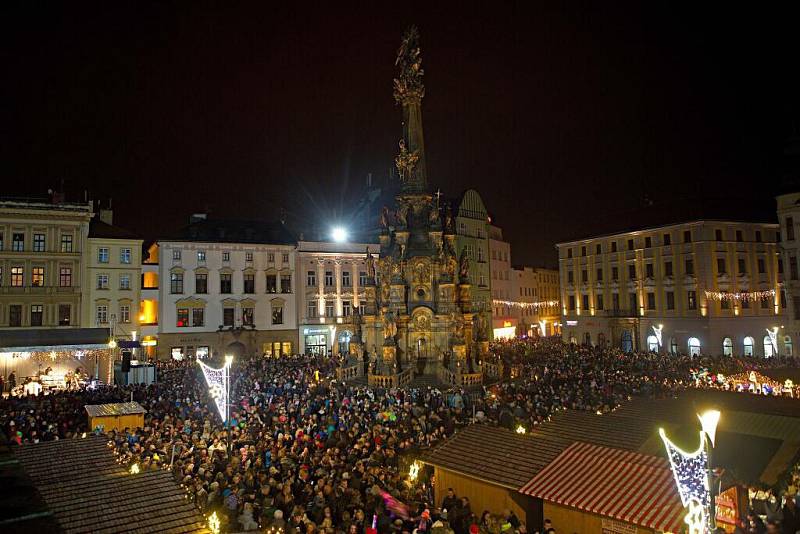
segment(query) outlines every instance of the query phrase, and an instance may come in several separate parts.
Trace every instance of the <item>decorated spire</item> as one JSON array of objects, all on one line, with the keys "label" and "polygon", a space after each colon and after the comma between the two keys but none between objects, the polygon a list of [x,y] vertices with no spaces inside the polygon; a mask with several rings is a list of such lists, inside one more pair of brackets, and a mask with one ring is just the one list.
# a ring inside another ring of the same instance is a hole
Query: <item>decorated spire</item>
[{"label": "decorated spire", "polygon": [[419,45],[419,32],[415,26],[411,26],[404,34],[397,56],[396,65],[400,70],[398,78],[394,78],[394,98],[403,108],[403,137],[399,144],[399,153],[395,161],[403,186],[403,193],[422,193],[427,191],[427,178],[424,151],[424,143],[421,112],[421,103],[425,91],[422,79],[424,72],[421,66],[422,61]]}]

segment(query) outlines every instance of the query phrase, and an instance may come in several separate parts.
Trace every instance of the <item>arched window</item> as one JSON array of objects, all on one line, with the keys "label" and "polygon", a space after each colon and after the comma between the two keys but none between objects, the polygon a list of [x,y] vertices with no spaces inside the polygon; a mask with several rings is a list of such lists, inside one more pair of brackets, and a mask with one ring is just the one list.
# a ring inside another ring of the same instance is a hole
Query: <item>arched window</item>
[{"label": "arched window", "polygon": [[784,339],[784,352],[786,356],[792,356],[793,354],[793,349],[792,340],[790,336],[785,336]]},{"label": "arched window", "polygon": [[670,353],[673,355],[677,355],[679,351],[678,350],[678,344],[676,338],[672,337],[670,343]]},{"label": "arched window", "polygon": [[700,355],[701,347],[700,341],[697,337],[693,337],[688,339],[688,346],[689,354],[692,356]]},{"label": "arched window", "polygon": [[623,330],[621,337],[621,348],[624,352],[628,353],[633,351],[633,344],[630,330]]},{"label": "arched window", "polygon": [[754,340],[751,336],[744,337],[743,348],[744,348],[743,353],[744,356],[753,356],[754,352]]},{"label": "arched window", "polygon": [[723,355],[726,356],[732,356],[733,350],[733,343],[731,338],[730,337],[726,337],[723,341]]},{"label": "arched window", "polygon": [[658,352],[659,346],[657,337],[654,335],[650,335],[647,339],[648,350],[651,352]]},{"label": "arched window", "polygon": [[777,353],[776,349],[773,345],[770,335],[765,335],[763,339],[764,349],[764,357],[770,357],[775,356]]}]

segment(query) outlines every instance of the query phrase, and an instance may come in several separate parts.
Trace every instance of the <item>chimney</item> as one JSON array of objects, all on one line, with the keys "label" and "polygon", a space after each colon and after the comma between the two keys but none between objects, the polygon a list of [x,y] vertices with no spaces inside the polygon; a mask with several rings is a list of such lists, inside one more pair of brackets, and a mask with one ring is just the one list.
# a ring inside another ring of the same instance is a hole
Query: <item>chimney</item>
[{"label": "chimney", "polygon": [[101,208],[98,213],[99,219],[102,222],[109,225],[113,225],[113,210],[109,209],[103,209]]},{"label": "chimney", "polygon": [[190,216],[190,224],[193,224],[201,221],[205,221],[207,218],[207,214],[205,213],[195,213],[191,215]]}]

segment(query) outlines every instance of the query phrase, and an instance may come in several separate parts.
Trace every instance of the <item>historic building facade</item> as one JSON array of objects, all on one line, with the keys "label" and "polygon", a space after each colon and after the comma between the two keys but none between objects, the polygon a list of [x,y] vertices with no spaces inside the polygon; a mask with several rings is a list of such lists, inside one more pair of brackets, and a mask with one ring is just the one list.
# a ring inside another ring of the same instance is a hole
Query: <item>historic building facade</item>
[{"label": "historic building facade", "polygon": [[489,216],[480,194],[475,189],[470,189],[463,194],[458,205],[455,218],[456,230],[456,251],[459,257],[465,253],[469,259],[469,263],[471,286],[471,295],[474,313],[481,315],[487,323],[492,319],[492,305],[491,274],[489,260]]},{"label": "historic building facade", "polygon": [[[295,287],[295,241],[282,225],[245,221],[222,221],[208,220],[203,216],[194,216],[192,222],[177,238],[158,240],[158,272],[157,353],[160,358],[194,356],[199,358],[219,354],[263,354],[274,356],[296,353],[298,344]],[[143,289],[143,297],[148,301],[153,289]],[[144,279],[148,278],[151,268],[146,268]],[[150,330],[145,328],[144,335],[151,335]]]},{"label": "historic building facade", "polygon": [[92,203],[67,203],[54,198],[52,202],[38,201],[0,201],[0,329],[31,328],[70,328],[94,325],[81,323],[82,291],[85,287],[85,257],[89,233],[89,224],[93,214]]},{"label": "historic building facade", "polygon": [[793,339],[780,335],[785,306],[782,290],[777,240],[779,228],[776,224],[717,221],[690,222],[557,244],[560,272],[563,336],[566,341],[616,346],[626,350],[654,350],[666,353],[697,353],[771,356],[777,352],[791,353]]},{"label": "historic building facade", "polygon": [[546,336],[557,335],[560,331],[560,323],[559,290],[558,281],[559,275],[557,270],[529,267],[521,267],[511,269],[511,291],[513,304],[509,304],[511,313],[516,325],[516,334],[521,335],[542,335]]},{"label": "historic building facade", "polygon": [[82,310],[82,324],[89,326],[110,328],[113,324],[115,333],[127,337],[139,330],[139,316],[141,273],[141,255],[143,240],[123,229],[113,226],[112,210],[101,209],[90,224],[87,252],[85,256],[86,280]]},{"label": "historic building facade", "polygon": [[504,240],[501,228],[495,225],[490,225],[489,232],[490,265],[491,279],[491,288],[493,303],[493,333],[495,338],[507,338],[516,336],[517,319],[512,306],[511,248],[509,243]]},{"label": "historic building facade", "polygon": [[777,197],[777,211],[780,227],[781,242],[780,249],[784,286],[784,290],[786,297],[786,309],[785,326],[783,334],[784,342],[791,341],[791,339],[800,340],[800,281],[797,276],[800,269],[800,193],[789,193]]},{"label": "historic building facade", "polygon": [[[368,283],[369,278],[367,254],[378,256],[379,244],[298,241],[296,259],[298,311],[299,353],[345,356],[350,353],[350,343],[357,331],[361,317],[375,314],[375,298],[374,285]],[[367,351],[373,352],[378,350],[373,341],[373,345],[365,347]]]}]

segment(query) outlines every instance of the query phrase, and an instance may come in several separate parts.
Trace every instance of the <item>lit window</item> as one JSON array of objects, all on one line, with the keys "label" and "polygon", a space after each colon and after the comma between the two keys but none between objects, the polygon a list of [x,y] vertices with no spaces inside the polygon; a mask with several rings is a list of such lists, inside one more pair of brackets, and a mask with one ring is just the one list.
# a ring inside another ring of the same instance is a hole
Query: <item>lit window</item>
[{"label": "lit window", "polygon": [[35,287],[40,287],[44,286],[44,267],[32,267],[32,276],[31,285]]},{"label": "lit window", "polygon": [[272,325],[278,325],[283,324],[283,308],[282,304],[274,304],[273,302],[272,309]]},{"label": "lit window", "polygon": [[109,249],[105,247],[100,247],[98,250],[98,262],[103,263],[108,263],[109,259]]},{"label": "lit window", "polygon": [[170,274],[170,292],[173,294],[183,294],[183,273],[179,272],[175,272]]},{"label": "lit window", "polygon": [[206,252],[203,250],[198,250],[197,253],[197,259],[198,263],[202,263],[206,261]]},{"label": "lit window", "polygon": [[22,287],[24,282],[24,267],[11,267],[11,286],[16,287]]},{"label": "lit window", "polygon": [[266,274],[266,293],[270,294],[271,293],[277,293],[277,275],[273,274]]},{"label": "lit window", "polygon": [[173,261],[180,261],[182,256],[181,250],[179,249],[173,249],[172,254]]},{"label": "lit window", "polygon": [[177,308],[177,314],[176,327],[189,327],[189,312],[188,308]]},{"label": "lit window", "polygon": [[242,323],[246,326],[250,326],[254,325],[254,308],[250,307],[242,307]]}]

